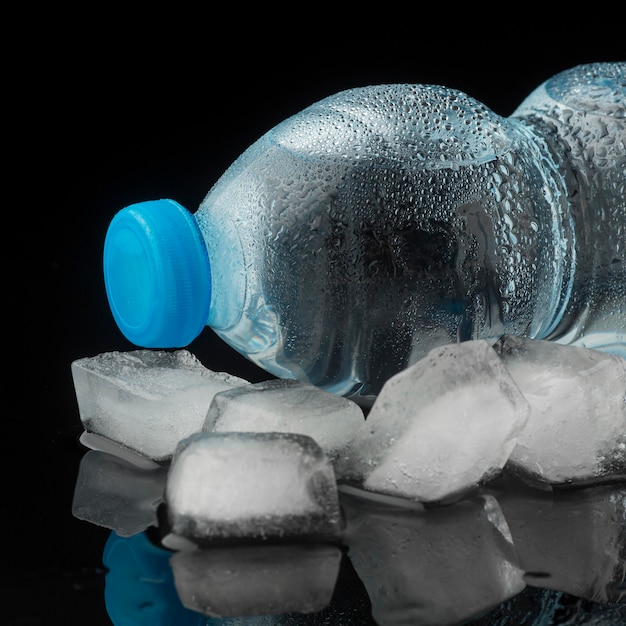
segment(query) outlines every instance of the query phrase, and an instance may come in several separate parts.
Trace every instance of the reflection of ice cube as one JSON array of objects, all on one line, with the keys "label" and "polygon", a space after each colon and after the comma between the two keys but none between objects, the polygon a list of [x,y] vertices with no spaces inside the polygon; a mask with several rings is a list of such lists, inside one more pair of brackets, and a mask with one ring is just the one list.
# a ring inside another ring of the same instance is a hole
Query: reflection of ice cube
[{"label": "reflection of ice cube", "polygon": [[626,360],[614,355],[586,348],[561,345],[553,342],[504,336],[494,346],[505,366],[531,406],[530,418],[510,456],[510,465],[519,472],[544,481],[556,483],[599,479],[608,476],[626,476]]},{"label": "reflection of ice cube", "polygon": [[133,465],[143,469],[154,469],[162,466],[161,464],[123,445],[112,440],[92,432],[83,431],[79,439],[80,443],[91,450],[95,450],[115,456]]},{"label": "reflection of ice cube", "polygon": [[265,615],[275,615],[289,612],[310,613],[321,611],[330,603],[338,573],[341,559],[341,550],[336,546],[320,544],[277,544],[279,545],[214,547],[209,549],[178,552],[170,560],[179,597],[184,606],[207,616],[219,617]]},{"label": "reflection of ice cube", "polygon": [[172,460],[167,480],[165,497],[172,533],[187,538],[200,544],[229,540],[310,537],[335,540],[341,536],[341,521],[335,479],[332,465],[316,442],[306,435],[283,433],[200,433],[187,438],[180,443]]},{"label": "reflection of ice cube", "polygon": [[547,491],[527,488],[507,488],[497,497],[509,527],[522,567],[527,573],[525,579],[528,585],[557,590],[597,603],[617,603],[626,601],[626,590],[624,586],[626,571],[626,486],[622,484],[610,485],[598,485],[584,489]]},{"label": "reflection of ice cube", "polygon": [[346,533],[349,557],[369,592],[374,619],[380,624],[408,624],[433,625],[460,624],[513,597],[524,589],[523,572],[519,567],[507,524],[495,498],[489,495],[463,500],[450,506],[427,509],[395,506],[369,498],[355,497],[354,492],[342,489],[341,501],[347,522]]},{"label": "reflection of ice cube", "polygon": [[361,408],[351,400],[329,393],[309,384],[298,381],[277,379],[238,387],[216,394],[211,403],[204,430],[216,432],[241,431],[260,432],[287,432],[304,434],[313,438],[332,460],[339,449],[346,445],[355,432],[365,421]]},{"label": "reflection of ice cube", "polygon": [[166,469],[160,467],[149,469],[142,469],[123,459],[101,451],[91,450],[85,454],[81,460],[73,497],[72,512],[75,517],[113,530],[121,537],[129,537],[157,524],[157,508],[162,500],[166,477]]},{"label": "reflection of ice cube", "polygon": [[417,363],[388,380],[374,404],[366,421],[340,456],[336,469],[338,480],[361,483],[366,489],[426,501],[437,501],[461,492],[498,473],[504,465],[527,419],[528,405],[493,349],[485,341],[471,341],[435,349]]},{"label": "reflection of ice cube", "polygon": [[113,352],[80,359],[72,362],[72,373],[81,421],[85,429],[117,442],[156,461],[164,461],[170,458],[178,442],[184,437],[201,430],[211,401],[216,393],[240,385],[247,384],[245,380],[223,373],[217,373],[207,369],[189,351],[181,350],[172,352],[144,350],[127,352]]}]

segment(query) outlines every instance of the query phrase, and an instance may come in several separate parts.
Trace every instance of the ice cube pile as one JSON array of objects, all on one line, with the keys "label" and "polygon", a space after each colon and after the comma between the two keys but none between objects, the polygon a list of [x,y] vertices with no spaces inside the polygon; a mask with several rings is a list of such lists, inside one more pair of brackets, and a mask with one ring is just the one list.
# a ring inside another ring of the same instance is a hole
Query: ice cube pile
[{"label": "ice cube pile", "polygon": [[[499,602],[518,593],[528,581],[529,568],[540,573],[541,554],[512,548],[530,527],[523,520],[516,526],[520,506],[515,499],[484,497],[469,502],[473,492],[497,483],[491,479],[515,475],[544,487],[608,482],[626,479],[626,359],[602,352],[544,341],[504,336],[493,345],[481,340],[443,346],[388,380],[367,414],[354,402],[297,380],[271,380],[254,384],[226,373],[209,371],[188,350],[113,352],[74,361],[72,371],[80,415],[85,432],[80,441],[94,449],[83,457],[74,495],[74,516],[115,530],[120,537],[132,537],[150,525],[159,527],[162,546],[174,552],[171,563],[178,593],[186,607],[205,615],[270,614],[281,607],[302,612],[318,611],[329,603],[341,558],[340,544],[350,545],[351,558],[381,616],[396,610],[387,601],[389,590],[379,588],[377,545],[386,554],[389,524],[371,527],[372,519],[386,519],[383,511],[363,513],[351,495],[368,498],[383,510],[391,497],[393,546],[403,541],[396,504],[407,506],[407,538],[422,552],[431,511],[452,511],[437,504],[462,505],[470,535],[477,524],[491,530],[482,538],[503,548],[494,551],[493,571],[499,572],[499,587],[494,587],[492,573],[474,581],[476,589],[491,589],[482,606],[475,606],[475,594],[447,602],[447,613],[425,603],[420,619],[455,620],[482,610],[496,597]],[[571,585],[591,598],[603,598],[620,567],[602,563],[613,573],[593,585],[582,579]],[[405,594],[411,607],[414,587],[394,586],[394,602]],[[288,602],[272,595],[277,586],[292,589]],[[483,563],[485,547],[479,544],[476,559]],[[244,585],[246,600],[231,595]],[[220,586],[228,578],[233,584]]]},{"label": "ice cube pile", "polygon": [[[157,463],[171,463],[170,477],[177,476],[180,469],[172,460],[183,441],[192,436],[193,448],[206,450],[198,460],[208,478],[197,490],[216,488],[220,480],[208,480],[218,472],[247,481],[240,470],[257,457],[255,480],[278,469],[262,460],[255,450],[270,443],[260,433],[289,433],[309,437],[319,448],[338,481],[373,491],[431,503],[453,498],[499,474],[505,467],[534,480],[555,484],[587,482],[626,475],[626,359],[600,351],[537,340],[504,336],[493,345],[480,340],[442,346],[387,381],[366,418],[358,404],[303,382],[291,380],[272,380],[254,384],[226,373],[209,371],[188,350],[115,352],[74,361],[72,371],[81,419],[87,435],[113,441]],[[220,465],[226,442],[239,446],[238,456]],[[227,433],[257,433],[257,437],[230,437]],[[284,465],[283,471],[292,473],[295,466]],[[178,459],[187,459],[181,448]]]},{"label": "ice cube pile", "polygon": [[339,480],[361,484],[368,490],[430,502],[453,496],[495,475],[504,467],[528,418],[529,406],[493,349],[484,340],[446,346],[435,350],[425,358],[388,380],[374,404],[368,417],[339,456],[337,471]]},{"label": "ice cube pile", "polygon": [[339,480],[356,483],[370,490],[429,502],[442,501],[488,480],[507,468],[531,480],[552,484],[584,483],[626,475],[626,359],[587,348],[565,346],[547,341],[504,336],[492,347],[484,341],[471,341],[435,349],[423,359],[387,381],[365,422],[341,453],[336,469]]}]

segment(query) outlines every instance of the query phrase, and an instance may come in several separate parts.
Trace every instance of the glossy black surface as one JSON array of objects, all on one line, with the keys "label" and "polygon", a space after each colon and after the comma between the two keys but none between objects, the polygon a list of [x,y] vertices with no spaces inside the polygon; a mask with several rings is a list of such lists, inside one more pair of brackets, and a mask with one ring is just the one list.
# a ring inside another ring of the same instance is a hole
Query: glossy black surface
[{"label": "glossy black surface", "polygon": [[[229,523],[230,536],[174,536],[165,487],[169,480],[167,466],[140,467],[110,451],[91,450],[81,459],[72,508],[75,517],[111,530],[102,556],[105,567],[104,593],[106,609],[116,624],[184,622],[193,625],[236,623],[245,626],[330,623],[339,626],[368,623],[433,625],[527,623],[536,626],[557,621],[558,606],[569,599],[581,611],[599,614],[605,622],[626,614],[626,482],[618,482],[553,489],[544,484],[528,484],[507,471],[496,479],[446,505],[429,506],[340,484],[338,488],[342,523],[333,539],[284,516],[281,537],[252,533],[246,524]],[[192,542],[201,541],[199,550]]]},{"label": "glossy black surface", "polygon": [[[9,138],[4,158],[8,164],[5,239],[5,331],[9,378],[4,388],[7,405],[2,414],[7,427],[1,445],[5,473],[2,522],[4,554],[0,590],[4,601],[2,624],[28,626],[47,624],[110,626],[103,595],[104,577],[102,554],[110,531],[72,517],[71,504],[79,463],[86,450],[76,441],[81,431],[70,373],[71,360],[108,351],[132,349],[115,327],[107,305],[101,275],[101,250],[106,227],[117,209],[137,201],[169,196],[193,211],[218,177],[247,146],[286,116],[331,93],[354,86],[386,82],[438,83],[461,89],[503,115],[509,115],[523,98],[547,77],[578,63],[626,59],[626,45],[617,34],[591,33],[591,27],[558,30],[554,24],[546,35],[520,27],[502,30],[502,15],[482,16],[479,28],[459,14],[463,37],[454,37],[447,16],[439,15],[440,24],[415,28],[415,18],[402,15],[372,16],[364,28],[339,24],[333,15],[320,12],[305,22],[291,15],[281,25],[269,14],[269,27],[249,17],[255,27],[250,34],[237,28],[247,9],[240,5],[233,16],[202,11],[175,16],[155,8],[134,24],[126,13],[73,12],[33,10],[27,21],[7,22],[7,29],[17,29],[19,43],[7,57],[5,132]],[[230,372],[257,382],[267,377],[207,331],[189,347],[208,368]],[[361,582],[350,571],[340,581],[338,601],[363,601]],[[564,624],[576,614],[584,624],[590,606],[562,596],[558,612]],[[543,600],[531,589],[513,600],[540,612]],[[496,615],[481,623],[516,624]]]}]

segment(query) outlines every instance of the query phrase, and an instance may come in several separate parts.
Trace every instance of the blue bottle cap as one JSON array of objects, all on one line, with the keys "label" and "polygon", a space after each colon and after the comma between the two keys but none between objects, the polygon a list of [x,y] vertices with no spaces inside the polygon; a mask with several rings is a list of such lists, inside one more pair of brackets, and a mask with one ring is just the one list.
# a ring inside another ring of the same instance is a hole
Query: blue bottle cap
[{"label": "blue bottle cap", "polygon": [[135,345],[146,348],[179,348],[187,345],[200,334],[208,318],[211,294],[211,276],[209,258],[203,238],[194,217],[178,203],[165,199],[130,205],[116,214],[109,226],[105,239],[103,264],[106,292],[113,316],[122,333]]}]

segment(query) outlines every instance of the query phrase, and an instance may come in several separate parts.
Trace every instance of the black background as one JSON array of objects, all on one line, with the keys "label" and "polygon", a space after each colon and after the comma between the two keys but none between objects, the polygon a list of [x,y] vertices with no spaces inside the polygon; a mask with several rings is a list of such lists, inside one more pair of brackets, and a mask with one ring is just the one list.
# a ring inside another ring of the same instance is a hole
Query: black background
[{"label": "black background", "polygon": [[[116,211],[133,202],[169,196],[194,211],[212,184],[242,151],[278,122],[317,100],[343,89],[377,83],[435,83],[461,89],[504,116],[509,115],[528,93],[551,75],[583,62],[626,60],[626,46],[621,32],[611,35],[610,16],[597,28],[587,22],[572,27],[551,21],[543,31],[523,26],[520,16],[494,13],[426,16],[389,10],[340,21],[332,10],[301,6],[298,15],[257,6],[258,15],[239,5],[229,14],[202,11],[173,16],[170,9],[133,18],[92,7],[89,13],[28,15],[7,24],[18,36],[5,56],[5,202],[4,212],[5,354],[10,375],[4,387],[6,432],[2,442],[4,473],[2,538],[6,551],[0,589],[9,625],[64,624],[111,624],[105,613],[99,574],[103,544],[109,532],[71,517],[71,502],[78,463],[84,451],[76,441],[81,429],[70,372],[72,360],[108,351],[133,349],[117,331],[107,305],[101,274],[101,254],[106,227]],[[210,369],[228,371],[255,381],[267,377],[222,343],[207,329],[189,348]]]}]

